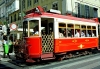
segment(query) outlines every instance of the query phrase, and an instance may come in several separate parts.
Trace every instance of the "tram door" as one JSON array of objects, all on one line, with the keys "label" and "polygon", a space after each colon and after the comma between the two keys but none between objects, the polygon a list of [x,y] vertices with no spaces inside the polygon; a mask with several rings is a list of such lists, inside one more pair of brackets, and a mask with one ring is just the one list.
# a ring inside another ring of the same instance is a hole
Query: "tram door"
[{"label": "tram door", "polygon": [[53,52],[54,40],[54,36],[52,35],[54,35],[53,31],[54,33],[53,27],[54,19],[48,18],[42,18],[41,21],[41,30],[42,44],[42,52],[43,54],[48,53],[52,53]]}]

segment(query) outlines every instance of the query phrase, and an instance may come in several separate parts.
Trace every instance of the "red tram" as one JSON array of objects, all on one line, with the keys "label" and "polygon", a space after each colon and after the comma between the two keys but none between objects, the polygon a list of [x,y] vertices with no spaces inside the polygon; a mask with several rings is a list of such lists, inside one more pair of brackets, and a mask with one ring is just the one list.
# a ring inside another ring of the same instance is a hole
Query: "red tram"
[{"label": "red tram", "polygon": [[[26,13],[28,14],[24,17],[23,23],[24,45],[24,51],[26,51],[21,53],[23,53],[26,60],[29,59],[34,60],[32,61],[46,60],[54,58],[61,58],[71,56],[73,54],[85,54],[89,53],[93,50],[98,48],[98,26],[99,22],[95,19],[96,20],[91,19],[87,19],[74,17],[70,15],[61,15],[59,11],[56,11],[56,13],[44,12],[44,11],[39,5],[38,7],[33,9]],[[53,11],[55,11],[54,9]],[[59,14],[56,14],[57,13]]]}]

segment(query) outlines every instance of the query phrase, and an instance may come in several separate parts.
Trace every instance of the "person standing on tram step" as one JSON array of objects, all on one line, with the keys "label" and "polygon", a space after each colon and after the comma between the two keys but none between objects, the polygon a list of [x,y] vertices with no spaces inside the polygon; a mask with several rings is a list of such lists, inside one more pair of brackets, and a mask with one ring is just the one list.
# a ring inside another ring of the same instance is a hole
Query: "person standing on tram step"
[{"label": "person standing on tram step", "polygon": [[3,44],[4,52],[3,56],[5,59],[6,55],[7,53],[7,55],[10,59],[9,50],[9,46],[7,42],[7,37],[8,36],[4,35],[3,40]]}]

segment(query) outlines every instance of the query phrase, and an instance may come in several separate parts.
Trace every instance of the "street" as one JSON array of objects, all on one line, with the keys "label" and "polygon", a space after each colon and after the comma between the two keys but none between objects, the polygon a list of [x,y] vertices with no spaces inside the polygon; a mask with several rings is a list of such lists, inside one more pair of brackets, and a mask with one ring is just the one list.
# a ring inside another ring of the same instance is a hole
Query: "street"
[{"label": "street", "polygon": [[[100,53],[96,54],[94,54],[80,57],[69,59],[61,61],[52,61],[54,60],[50,61],[46,61],[38,64],[31,64],[30,66],[30,64],[22,66],[19,66],[20,64],[19,65],[13,61],[14,62],[5,61],[1,61],[0,63],[5,65],[5,68],[10,69],[100,69]],[[1,64],[0,66],[1,68]]]}]

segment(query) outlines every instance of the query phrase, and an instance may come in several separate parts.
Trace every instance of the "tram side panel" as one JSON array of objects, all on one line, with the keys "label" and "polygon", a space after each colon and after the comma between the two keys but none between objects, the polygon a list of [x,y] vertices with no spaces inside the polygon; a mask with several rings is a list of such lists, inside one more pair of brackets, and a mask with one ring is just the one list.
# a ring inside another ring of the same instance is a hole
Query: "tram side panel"
[{"label": "tram side panel", "polygon": [[69,39],[55,39],[55,43],[54,50],[55,53],[59,53],[71,51],[79,50],[93,48],[97,48],[98,46],[98,38],[73,38]]},{"label": "tram side panel", "polygon": [[41,38],[39,37],[29,37],[31,38],[26,38],[27,44],[28,45],[27,48],[27,52],[29,57],[32,58],[40,58],[41,56]]}]

